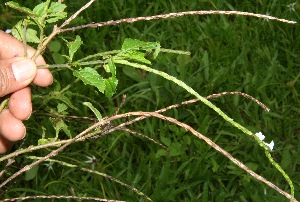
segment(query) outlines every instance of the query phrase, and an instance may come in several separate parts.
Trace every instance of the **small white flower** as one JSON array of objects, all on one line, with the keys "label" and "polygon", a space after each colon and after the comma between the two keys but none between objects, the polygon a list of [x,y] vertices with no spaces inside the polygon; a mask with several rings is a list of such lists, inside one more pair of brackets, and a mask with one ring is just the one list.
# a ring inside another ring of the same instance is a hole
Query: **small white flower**
[{"label": "small white flower", "polygon": [[9,34],[13,31],[11,29],[7,29],[5,32],[5,33]]},{"label": "small white flower", "polygon": [[262,142],[265,138],[265,136],[261,133],[263,132],[259,132],[254,135],[257,136]]},{"label": "small white flower", "polygon": [[86,162],[84,163],[91,164],[92,170],[94,170],[95,164],[97,161],[96,157],[94,156],[91,157],[87,156],[86,156],[88,160],[83,162]]},{"label": "small white flower", "polygon": [[272,151],[274,147],[274,145],[275,145],[273,140],[268,144],[264,142],[265,145],[269,147],[270,151]]},{"label": "small white flower", "polygon": [[254,135],[259,138],[268,148],[269,146],[270,151],[272,151],[274,147],[275,144],[273,140],[269,143],[269,144],[263,141],[265,138],[265,136],[261,133],[263,132],[259,132]]},{"label": "small white flower", "polygon": [[290,12],[295,12],[295,8],[296,2],[292,3],[287,5],[287,6]]},{"label": "small white flower", "polygon": [[54,162],[52,161],[47,162],[49,163],[44,164],[47,168],[49,172],[50,170],[53,171],[53,166]]}]

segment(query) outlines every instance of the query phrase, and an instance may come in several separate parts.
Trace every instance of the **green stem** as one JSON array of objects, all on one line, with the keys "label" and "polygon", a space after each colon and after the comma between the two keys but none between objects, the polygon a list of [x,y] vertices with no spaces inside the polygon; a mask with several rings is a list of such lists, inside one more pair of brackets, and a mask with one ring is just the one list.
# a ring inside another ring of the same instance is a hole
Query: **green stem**
[{"label": "green stem", "polygon": [[92,55],[90,55],[81,59],[76,61],[75,63],[80,63],[84,61],[89,60],[96,57],[100,57],[107,56],[119,53],[121,51],[119,50],[113,50],[111,51],[103,52]]},{"label": "green stem", "polygon": [[116,58],[114,60],[115,63],[120,64],[127,65],[136,68],[142,69],[144,70],[161,76],[168,80],[172,81],[186,90],[197,98],[202,102],[212,109],[216,112],[228,122],[246,134],[252,137],[257,141],[260,146],[264,148],[265,152],[266,155],[272,165],[276,167],[277,170],[281,173],[288,183],[291,189],[291,194],[294,198],[294,187],[292,182],[288,175],[285,172],[275,161],[271,156],[270,152],[267,150],[269,149],[264,143],[249,130],[244,127],[238,123],[234,121],[221,110],[205,98],[203,97],[186,84],[182,81],[164,72],[154,69],[151,68],[145,65],[134,63],[125,60],[121,60]]},{"label": "green stem", "polygon": [[9,98],[7,98],[3,100],[0,105],[0,111],[1,113],[3,109],[4,109],[8,102]]}]

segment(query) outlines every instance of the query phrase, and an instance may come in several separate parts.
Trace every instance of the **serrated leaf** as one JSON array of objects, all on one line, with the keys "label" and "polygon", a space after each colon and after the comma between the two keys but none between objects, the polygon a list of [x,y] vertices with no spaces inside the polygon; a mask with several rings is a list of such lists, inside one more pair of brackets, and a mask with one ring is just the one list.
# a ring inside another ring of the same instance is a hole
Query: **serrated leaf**
[{"label": "serrated leaf", "polygon": [[[24,30],[23,21],[19,21],[13,28],[12,31],[12,35],[20,41],[24,41]],[[26,41],[28,42],[35,43],[39,43],[40,41],[38,37],[37,36],[37,31],[34,30],[30,28],[27,28],[26,33]]]},{"label": "serrated leaf", "polygon": [[26,41],[28,42],[35,43],[39,43],[40,41],[40,40],[37,36],[37,31],[30,28],[28,28],[26,32]]},{"label": "serrated leaf", "polygon": [[118,79],[116,77],[112,77],[110,78],[105,80],[105,93],[106,97],[111,97],[115,94],[117,85],[118,85]]},{"label": "serrated leaf", "polygon": [[29,170],[25,172],[25,180],[28,181],[29,181],[35,178],[37,174],[39,167],[39,165],[35,165],[37,166],[34,166]]},{"label": "serrated leaf", "polygon": [[33,12],[38,18],[45,17],[46,17],[47,12],[48,8],[47,10],[47,4],[49,4],[49,1],[45,2],[39,4],[34,7]]},{"label": "serrated leaf", "polygon": [[73,71],[73,75],[81,79],[84,83],[84,84],[88,84],[97,87],[100,92],[103,93],[104,93],[105,89],[105,82],[103,78],[99,75],[97,71],[89,67],[86,67],[86,68],[79,70],[77,70]]},{"label": "serrated leaf", "polygon": [[69,60],[72,61],[73,59],[73,57],[76,52],[80,47],[83,43],[80,36],[77,35],[75,40],[71,42],[66,41],[67,45],[69,49]]},{"label": "serrated leaf", "polygon": [[66,5],[59,2],[53,2],[50,4],[49,11],[51,13],[63,13],[65,8],[67,7]]},{"label": "serrated leaf", "polygon": [[87,106],[90,110],[92,110],[96,117],[97,117],[97,118],[99,122],[102,118],[102,116],[100,112],[89,102],[83,102],[83,105]]},{"label": "serrated leaf", "polygon": [[158,44],[156,43],[158,42],[146,42],[135,39],[126,38],[122,46],[121,50],[124,51],[134,50],[138,50],[142,49],[143,50],[156,49]]},{"label": "serrated leaf", "polygon": [[29,15],[35,15],[31,9],[24,7],[20,6],[18,3],[11,1],[8,2],[4,4],[6,5],[21,12],[25,13]]},{"label": "serrated leaf", "polygon": [[63,11],[66,7],[66,5],[59,2],[52,2],[50,5],[50,6],[48,10],[48,14],[46,22],[47,21],[49,23],[53,23],[57,21],[66,17],[67,15],[67,13]]}]

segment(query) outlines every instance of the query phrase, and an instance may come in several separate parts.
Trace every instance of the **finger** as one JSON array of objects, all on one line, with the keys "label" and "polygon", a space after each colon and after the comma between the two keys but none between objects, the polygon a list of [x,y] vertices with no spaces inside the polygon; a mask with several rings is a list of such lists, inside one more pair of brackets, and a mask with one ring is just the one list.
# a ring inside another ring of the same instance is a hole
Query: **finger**
[{"label": "finger", "polygon": [[0,137],[0,154],[6,153],[10,148],[11,146],[11,142],[6,139],[2,137]]},{"label": "finger", "polygon": [[[15,57],[24,57],[24,44],[9,34],[4,33],[6,32],[0,31],[0,58],[3,59],[9,59]],[[36,50],[33,48],[29,46],[27,46],[27,53],[29,57],[32,57],[34,54]],[[37,65],[41,65],[46,63],[45,62],[41,55],[39,56],[36,61]]]},{"label": "finger", "polygon": [[29,87],[27,87],[13,93],[10,98],[8,104],[9,110],[14,117],[20,120],[26,120],[30,117],[32,110],[31,95],[31,91]]},{"label": "finger", "polygon": [[26,133],[26,129],[24,125],[20,120],[13,116],[9,110],[8,109],[4,109],[0,114],[0,133],[2,136],[2,138],[4,138],[8,140],[13,142],[16,141],[23,139]]},{"label": "finger", "polygon": [[49,70],[50,69],[38,69],[36,73],[36,75],[33,81],[33,83],[41,87],[45,87],[51,85],[53,81],[53,77]]},{"label": "finger", "polygon": [[16,57],[11,59],[5,60],[0,60],[0,96],[3,96],[21,89],[28,85],[32,82],[36,75],[36,66],[34,62],[29,59],[28,59],[21,57]]},{"label": "finger", "polygon": [[[15,38],[8,34],[2,31],[0,31],[0,59],[9,59],[11,58],[20,56],[24,56],[24,44]],[[33,83],[42,87],[48,86],[48,85],[52,84],[53,80],[52,74],[50,73],[49,69],[38,69],[37,72],[36,77],[33,81]],[[42,56],[39,56],[36,60],[35,62],[37,66],[46,64]],[[33,56],[36,50],[33,48],[29,46],[27,46],[27,53],[29,57]]]}]

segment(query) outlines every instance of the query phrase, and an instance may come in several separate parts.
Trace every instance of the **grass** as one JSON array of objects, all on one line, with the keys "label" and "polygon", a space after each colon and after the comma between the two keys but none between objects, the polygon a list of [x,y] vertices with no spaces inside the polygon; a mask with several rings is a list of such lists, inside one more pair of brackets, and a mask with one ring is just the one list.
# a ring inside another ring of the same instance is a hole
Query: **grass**
[{"label": "grass", "polygon": [[[225,91],[240,91],[255,97],[272,109],[269,113],[265,112],[254,103],[244,98],[231,95],[211,101],[236,121],[254,132],[262,131],[266,136],[266,142],[275,141],[275,149],[271,154],[292,179],[295,186],[295,198],[300,199],[299,153],[300,143],[300,111],[299,90],[300,42],[299,26],[241,16],[190,16],[180,18],[130,24],[122,24],[118,26],[84,30],[61,35],[55,39],[58,43],[62,43],[61,37],[70,40],[77,34],[81,36],[85,44],[75,56],[79,58],[101,51],[106,51],[120,48],[125,38],[134,38],[146,41],[160,41],[162,47],[190,51],[192,55],[186,56],[163,53],[153,63],[153,67],[181,79],[203,96]],[[112,176],[142,191],[154,201],[287,201],[284,197],[252,178],[202,141],[183,130],[161,120],[152,118],[136,123],[130,128],[157,140],[167,146],[168,151],[144,138],[124,132],[116,132],[102,138],[74,144],[54,159],[90,168],[92,164],[84,162],[93,156],[97,159],[93,165],[96,170]],[[97,93],[94,88],[78,83],[63,95],[73,103],[73,110],[69,105],[63,114],[81,117],[93,117],[92,113],[80,103],[89,100],[106,116],[112,115],[121,102],[121,94],[127,93],[126,105],[122,107],[121,112],[138,111],[152,111],[193,98],[181,88],[155,75],[138,70],[118,66],[119,83],[117,93],[111,100]],[[254,12],[299,21],[300,3],[295,4],[295,11],[290,11],[287,5],[293,3],[281,0],[264,3],[257,1],[252,3],[231,1],[196,1],[190,0],[173,2],[169,1],[144,1],[140,0],[114,1],[103,0],[97,2],[76,20],[76,24],[105,21],[115,19],[191,10],[234,10]],[[22,175],[16,183],[6,187],[5,198],[26,195],[62,195],[93,196],[130,201],[144,201],[146,200],[127,188],[102,177],[54,163],[51,169],[43,164],[39,166],[38,174],[28,181]],[[289,187],[280,174],[269,164],[260,147],[253,141],[233,128],[205,105],[197,103],[169,111],[165,114],[186,123],[212,139],[218,144],[255,171],[288,192]],[[28,134],[23,147],[34,145],[41,136],[43,130],[50,136],[55,133],[48,114],[57,111],[57,106],[61,101],[53,99],[45,103],[40,99],[35,99],[34,104],[35,111],[31,119],[26,122]],[[47,89],[33,88],[34,95],[38,98],[43,98],[54,89],[62,89],[75,79],[68,70],[53,71],[56,81],[53,86]],[[93,122],[87,120],[71,118],[65,120],[72,134],[80,132]],[[31,161],[21,155],[13,167],[9,169],[6,177]],[[50,64],[63,59],[52,51],[47,50],[44,56]],[[82,6],[83,2],[65,1],[68,6],[68,12],[72,13]],[[2,23],[1,28],[9,28],[18,18]],[[50,151],[42,150],[31,155],[42,156]],[[22,5],[33,6],[31,1],[19,1]],[[62,46],[59,54],[66,54],[66,47]],[[61,139],[68,138],[61,133]]]}]

